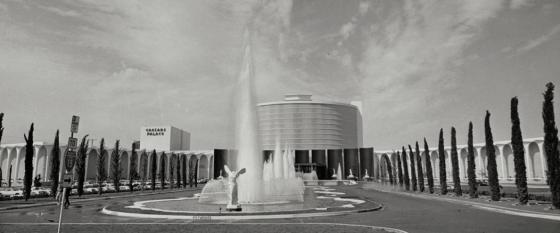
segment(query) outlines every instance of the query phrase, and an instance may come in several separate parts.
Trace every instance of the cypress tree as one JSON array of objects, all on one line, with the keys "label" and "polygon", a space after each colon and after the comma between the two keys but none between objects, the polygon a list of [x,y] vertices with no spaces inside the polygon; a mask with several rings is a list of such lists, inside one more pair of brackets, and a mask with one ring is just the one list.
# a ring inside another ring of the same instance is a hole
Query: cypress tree
[{"label": "cypress tree", "polygon": [[485,135],[486,141],[487,159],[488,161],[487,168],[489,180],[489,184],[491,193],[491,200],[496,201],[500,201],[500,190],[498,178],[497,168],[495,156],[495,149],[493,141],[493,138],[490,125],[490,114],[487,110],[485,120]]},{"label": "cypress tree", "polygon": [[60,159],[61,153],[59,143],[59,130],[56,131],[56,132],[52,150],[51,151],[51,164],[49,177],[52,182],[51,190],[51,194],[54,198],[55,197],[58,190],[59,183],[60,163]]},{"label": "cypress tree", "polygon": [[4,130],[3,123],[3,121],[4,113],[0,113],[0,145],[1,143],[1,142]]},{"label": "cypress tree", "polygon": [[418,176],[418,182],[419,190],[420,192],[424,192],[425,187],[424,186],[424,177],[422,164],[421,160],[421,156],[418,142],[416,141],[415,147],[416,151],[417,166]]},{"label": "cypress tree", "polygon": [[443,135],[443,129],[440,129],[439,140],[438,146],[439,162],[440,183],[441,191],[439,192],[443,195],[446,195],[447,193],[446,169],[445,160],[444,140]]},{"label": "cypress tree", "polygon": [[32,182],[33,176],[32,178],[33,168],[33,154],[34,156],[33,138],[34,124],[32,123],[28,132],[27,137],[24,133],[24,137],[26,144],[25,148],[26,148],[25,158],[24,185],[24,193],[25,201],[26,201],[30,198]]},{"label": "cypress tree", "polygon": [[518,101],[517,97],[511,98],[511,110],[512,132],[512,137],[511,142],[514,156],[514,160],[516,177],[516,182],[519,204],[527,204],[529,198],[528,193],[525,161],[523,141],[522,134],[520,126],[520,121],[518,113]]},{"label": "cypress tree", "polygon": [[148,173],[148,167],[147,165],[148,161],[148,157],[144,149],[140,157],[140,177],[142,186],[142,190],[144,190]]},{"label": "cypress tree", "polygon": [[475,163],[474,151],[473,140],[473,127],[472,122],[469,122],[468,141],[468,166],[467,170],[469,189],[469,194],[471,198],[478,198],[478,193],[477,188],[476,177],[475,168],[476,170]]},{"label": "cypress tree", "polygon": [[11,187],[12,177],[11,179],[12,175],[12,165],[11,163],[9,167],[8,180],[8,187]]},{"label": "cypress tree", "polygon": [[413,153],[412,149],[410,145],[408,145],[409,149],[410,165],[411,171],[410,169],[411,176],[412,180],[411,178],[412,189],[413,191],[417,191],[417,180],[415,166],[414,151]]},{"label": "cypress tree", "polygon": [[135,143],[132,144],[132,149],[131,153],[129,171],[129,191],[132,192],[134,187],[133,184],[134,180],[136,180],[138,175],[137,170],[137,164],[138,158],[135,146]]},{"label": "cypress tree", "polygon": [[166,162],[166,157],[165,153],[162,153],[161,157],[160,155],[160,178],[161,186],[162,190],[165,189],[165,182],[166,176],[165,172]]},{"label": "cypress tree", "polygon": [[410,183],[408,171],[407,156],[406,151],[404,145],[402,148],[402,156],[403,168],[404,172],[403,172],[405,188],[408,192],[410,189]]},{"label": "cypress tree", "polygon": [[76,164],[75,171],[78,177],[77,182],[78,180],[77,192],[79,197],[82,195],[84,191],[83,189],[85,177],[85,167],[87,159],[87,154],[88,146],[86,142],[88,135],[85,135],[82,139],[82,140],[79,146],[78,151]]},{"label": "cypress tree", "polygon": [[401,160],[399,152],[397,152],[397,164],[398,182],[401,187],[402,187],[404,183],[403,176],[403,171],[402,167]]},{"label": "cypress tree", "polygon": [[116,140],[114,149],[111,156],[111,175],[113,180],[113,184],[115,188],[116,192],[120,192],[120,180],[121,176],[120,159],[119,144],[119,140]]},{"label": "cypress tree", "polygon": [[462,192],[460,180],[459,170],[458,155],[457,150],[456,135],[456,131],[454,127],[452,127],[451,130],[451,155],[452,169],[452,173],[454,185],[454,191],[457,197],[458,196],[462,196]]},{"label": "cypress tree", "polygon": [[182,173],[183,183],[183,187],[186,188],[187,186],[187,178],[188,180],[187,173],[187,162],[186,155],[182,155]]},{"label": "cypress tree", "polygon": [[178,155],[176,159],[176,168],[177,180],[176,182],[177,188],[181,188],[181,166],[180,168],[181,162],[180,163],[181,159],[181,155]]},{"label": "cypress tree", "polygon": [[544,98],[542,114],[544,123],[544,131],[545,135],[544,140],[544,149],[547,160],[548,169],[547,178],[547,182],[549,185],[552,197],[552,204],[555,209],[560,209],[560,154],[558,146],[558,130],[555,123],[555,119],[553,102],[554,94],[554,83],[546,83],[547,91],[543,94]]},{"label": "cypress tree", "polygon": [[391,185],[394,184],[392,169],[392,166],[389,158],[385,153],[383,157],[386,162],[388,171],[389,179]]},{"label": "cypress tree", "polygon": [[105,166],[105,162],[106,158],[105,157],[107,153],[105,148],[104,147],[104,138],[102,138],[100,143],[100,147],[99,152],[97,164],[97,172],[96,176],[98,185],[98,194],[101,195],[102,193],[102,185],[105,180],[106,180],[107,176],[107,174]]},{"label": "cypress tree", "polygon": [[424,139],[424,149],[426,157],[426,169],[428,184],[429,191],[431,194],[434,193],[434,187],[433,174],[431,161],[429,148],[427,142],[425,138]]},{"label": "cypress tree", "polygon": [[174,174],[173,174],[175,170],[175,158],[177,156],[173,153],[172,153],[169,160],[169,172],[170,188],[173,189],[174,187]]},{"label": "cypress tree", "polygon": [[151,166],[150,173],[152,190],[155,191],[156,187],[156,181],[157,163],[157,154],[155,149],[154,149],[151,155],[151,160],[150,164]]}]

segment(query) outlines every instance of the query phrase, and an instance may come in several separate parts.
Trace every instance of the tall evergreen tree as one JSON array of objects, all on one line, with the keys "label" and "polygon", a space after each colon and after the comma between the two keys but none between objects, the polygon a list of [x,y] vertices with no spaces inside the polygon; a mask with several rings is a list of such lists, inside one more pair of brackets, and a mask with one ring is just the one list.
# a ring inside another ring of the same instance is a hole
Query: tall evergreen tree
[{"label": "tall evergreen tree", "polygon": [[135,179],[136,180],[138,176],[137,167],[138,156],[136,150],[135,143],[132,144],[132,149],[131,153],[129,171],[129,191],[132,192],[134,187],[133,185]]},{"label": "tall evergreen tree", "polygon": [[401,187],[403,186],[404,182],[403,176],[403,172],[401,160],[399,152],[395,152],[397,153],[397,164],[398,182]]},{"label": "tall evergreen tree", "polygon": [[547,160],[548,170],[547,177],[547,181],[550,187],[552,198],[552,204],[555,209],[560,209],[560,154],[558,146],[558,130],[555,123],[555,116],[553,103],[554,93],[554,83],[546,83],[547,91],[543,94],[544,98],[542,114],[544,123],[544,131],[545,135],[544,140],[544,149]]},{"label": "tall evergreen tree", "polygon": [[181,188],[181,155],[178,155],[176,159],[176,168],[177,180],[176,182],[177,188]]},{"label": "tall evergreen tree", "polygon": [[187,159],[186,155],[182,155],[182,171],[183,187],[186,188],[187,186],[188,175],[187,172]]},{"label": "tall evergreen tree", "polygon": [[410,189],[410,182],[408,170],[407,156],[405,147],[403,145],[402,149],[402,153],[403,171],[405,172],[403,172],[405,188],[408,192]]},{"label": "tall evergreen tree", "polygon": [[78,196],[81,196],[83,194],[84,190],[83,191],[85,176],[85,169],[87,158],[87,154],[88,146],[86,142],[88,135],[85,135],[82,139],[78,149],[75,171],[77,175],[77,179],[78,183],[77,190]]},{"label": "tall evergreen tree", "polygon": [[144,150],[141,155],[140,158],[140,177],[142,185],[142,190],[144,190],[144,189],[148,175],[148,157],[145,150]]},{"label": "tall evergreen tree", "polygon": [[518,101],[517,97],[511,98],[511,110],[512,132],[512,137],[511,142],[514,156],[514,160],[516,177],[516,182],[519,204],[527,204],[529,198],[528,193],[526,171],[525,159],[523,141],[522,134],[520,126],[520,121],[518,113]]},{"label": "tall evergreen tree", "polygon": [[8,187],[11,187],[12,181],[12,164],[9,165],[8,181]]},{"label": "tall evergreen tree", "polygon": [[25,145],[26,151],[25,156],[24,185],[24,196],[26,202],[30,197],[33,177],[32,178],[33,170],[33,154],[34,156],[33,138],[34,124],[32,123],[28,132],[27,137],[24,133],[24,138],[26,142],[26,147]]},{"label": "tall evergreen tree", "polygon": [[53,145],[51,152],[50,174],[49,175],[50,180],[52,180],[51,193],[52,196],[55,197],[58,190],[59,182],[60,164],[60,160],[61,152],[59,144],[59,130],[56,131],[54,142]]},{"label": "tall evergreen tree", "polygon": [[3,121],[4,113],[0,113],[0,145],[1,143],[1,142],[4,130],[3,123]]},{"label": "tall evergreen tree", "polygon": [[411,146],[409,144],[408,146],[409,150],[410,164],[411,182],[412,188],[413,191],[417,191],[417,181],[415,165],[414,153]]},{"label": "tall evergreen tree", "polygon": [[443,133],[443,129],[440,129],[439,140],[438,146],[439,162],[440,183],[440,187],[441,189],[440,193],[443,195],[447,195],[447,189],[446,170],[446,166],[445,161],[446,163],[445,157],[444,142]]},{"label": "tall evergreen tree", "polygon": [[425,187],[424,186],[424,176],[423,172],[422,161],[419,146],[418,142],[416,141],[415,147],[416,151],[417,170],[418,174],[418,182],[419,190],[420,192],[424,192]]},{"label": "tall evergreen tree", "polygon": [[391,185],[394,184],[393,176],[392,171],[392,165],[390,160],[388,156],[386,155],[388,154],[383,154],[383,159],[385,160],[387,167],[389,179]]},{"label": "tall evergreen tree", "polygon": [[469,194],[471,198],[478,198],[478,193],[476,180],[476,176],[475,169],[476,171],[475,162],[474,152],[473,139],[473,126],[472,122],[469,122],[468,139],[468,156],[467,158],[468,162],[468,166],[467,170],[469,189]]},{"label": "tall evergreen tree", "polygon": [[485,136],[486,140],[487,162],[487,167],[489,183],[491,194],[491,199],[494,201],[500,201],[500,190],[498,178],[497,168],[495,154],[495,149],[493,141],[493,138],[490,125],[490,114],[487,110],[485,120]]},{"label": "tall evergreen tree", "polygon": [[169,174],[170,188],[173,189],[174,187],[174,179],[175,163],[176,163],[175,160],[176,155],[173,153],[172,153],[169,160]]},{"label": "tall evergreen tree", "polygon": [[102,193],[102,187],[103,183],[107,178],[107,174],[105,164],[107,152],[104,146],[104,138],[102,138],[100,144],[98,159],[97,164],[97,170],[96,175],[98,186],[98,194],[101,195]]},{"label": "tall evergreen tree", "polygon": [[459,166],[457,148],[456,135],[456,131],[454,127],[452,127],[451,130],[451,158],[452,172],[454,187],[454,191],[456,196],[462,196],[461,181],[460,183]]},{"label": "tall evergreen tree", "polygon": [[156,181],[157,163],[157,154],[155,149],[154,149],[151,155],[150,169],[150,173],[152,190],[155,191],[156,187]]},{"label": "tall evergreen tree", "polygon": [[429,192],[432,193],[430,194],[434,193],[434,187],[433,174],[431,161],[429,148],[427,142],[425,138],[424,139],[424,148],[426,159],[426,169]]},{"label": "tall evergreen tree", "polygon": [[113,184],[115,188],[116,192],[120,192],[120,184],[121,174],[120,161],[119,140],[116,140],[114,150],[112,151],[111,158],[111,176],[113,180]]},{"label": "tall evergreen tree", "polygon": [[[3,125],[3,119],[4,113],[0,113],[0,146],[1,144],[4,128]],[[2,180],[2,172],[0,168],[0,188],[2,184],[2,182],[1,182]]]},{"label": "tall evergreen tree", "polygon": [[166,157],[165,153],[162,153],[161,157],[160,155],[160,178],[161,186],[162,190],[165,189],[165,185],[166,173],[165,175],[166,169]]}]

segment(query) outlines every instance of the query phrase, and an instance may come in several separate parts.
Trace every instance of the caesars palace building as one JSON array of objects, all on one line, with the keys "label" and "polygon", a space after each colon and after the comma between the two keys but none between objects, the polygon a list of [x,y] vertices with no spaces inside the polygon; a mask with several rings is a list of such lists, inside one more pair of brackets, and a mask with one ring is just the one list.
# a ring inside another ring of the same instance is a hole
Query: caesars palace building
[{"label": "caesars palace building", "polygon": [[[372,179],[388,180],[388,167],[397,168],[388,164],[396,164],[397,154],[391,151],[376,151],[371,147],[364,147],[362,141],[362,117],[359,103],[342,103],[312,100],[311,95],[286,95],[283,101],[257,104],[259,132],[263,156],[268,157],[277,145],[289,145],[295,152],[296,170],[298,166],[316,169],[319,179],[329,179],[340,165],[345,179],[352,169],[353,176],[362,177],[367,173]],[[135,143],[137,156],[132,156],[131,147],[119,150],[120,161],[122,170],[122,179],[128,179],[131,158],[136,157],[137,168],[143,166],[150,168],[154,149],[158,170],[156,174],[160,174],[161,163],[165,164],[166,177],[170,177],[170,172],[176,173],[178,166],[186,169],[189,174],[195,174],[200,179],[210,179],[218,177],[224,164],[236,156],[235,150],[215,148],[207,150],[190,150],[191,133],[171,126],[141,127],[139,143]],[[25,143],[5,144],[0,146],[0,166],[2,173],[2,183],[7,183],[10,166],[14,185],[21,185],[24,174]],[[546,158],[543,152],[543,138],[524,139],[528,183],[545,183]],[[500,182],[514,182],[514,168],[512,147],[510,141],[495,141],[496,159]],[[33,177],[40,176],[43,181],[49,181],[52,144],[37,142],[34,145]],[[486,179],[486,149],[484,143],[475,144],[476,174],[478,179]],[[87,154],[86,167],[86,180],[95,180],[99,148],[90,146]],[[467,153],[467,145],[458,145],[460,177],[466,181]],[[451,177],[450,147],[446,147],[444,157],[446,161],[447,176]],[[433,164],[439,164],[438,148],[430,148],[430,158]],[[108,175],[113,150],[109,148],[106,151],[106,167]],[[439,177],[439,166],[433,166],[434,179]],[[425,155],[423,151],[421,156],[424,165]],[[66,146],[62,146],[60,151],[65,151]]]}]

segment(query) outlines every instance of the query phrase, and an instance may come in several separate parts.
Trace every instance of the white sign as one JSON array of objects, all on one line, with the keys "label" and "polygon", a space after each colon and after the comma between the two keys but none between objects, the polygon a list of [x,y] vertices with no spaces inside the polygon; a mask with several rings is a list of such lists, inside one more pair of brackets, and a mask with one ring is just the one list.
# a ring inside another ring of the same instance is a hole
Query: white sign
[{"label": "white sign", "polygon": [[63,177],[61,186],[64,188],[71,188],[72,184],[72,180],[73,176],[72,174],[64,174]]},{"label": "white sign", "polygon": [[72,116],[71,128],[71,132],[73,133],[77,133],[78,132],[79,122],[80,117],[78,116]]},{"label": "white sign", "polygon": [[77,138],[69,137],[68,142],[68,148],[71,149],[76,149],[77,147],[77,142],[78,142]]}]

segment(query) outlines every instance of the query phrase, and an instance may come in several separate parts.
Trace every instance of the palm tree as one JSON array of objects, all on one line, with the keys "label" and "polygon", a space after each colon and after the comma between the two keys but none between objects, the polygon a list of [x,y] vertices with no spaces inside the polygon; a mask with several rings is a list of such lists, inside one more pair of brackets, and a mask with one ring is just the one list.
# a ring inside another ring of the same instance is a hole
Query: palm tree
[{"label": "palm tree", "polygon": [[500,190],[498,178],[497,168],[495,156],[495,149],[493,141],[493,138],[490,125],[490,114],[487,110],[485,120],[485,136],[486,140],[487,162],[487,167],[489,183],[491,194],[491,199],[494,201],[500,201]]},{"label": "palm tree", "polygon": [[415,145],[416,153],[417,164],[418,178],[418,182],[419,190],[420,192],[424,192],[424,177],[422,164],[421,159],[422,161],[421,156],[418,142],[417,140]]},{"label": "palm tree", "polygon": [[525,159],[523,141],[522,134],[520,126],[520,121],[518,113],[518,101],[517,97],[511,98],[511,110],[512,132],[512,137],[511,142],[514,156],[514,160],[516,177],[516,183],[518,194],[518,199],[520,204],[527,204],[529,198],[528,193],[526,171]]},{"label": "palm tree", "polygon": [[545,135],[544,140],[544,148],[547,159],[548,171],[547,176],[547,180],[549,184],[552,197],[552,204],[555,208],[560,209],[560,154],[558,146],[558,130],[556,127],[553,103],[554,93],[554,83],[546,83],[547,91],[543,94],[544,98],[542,114],[544,123],[544,131]]},{"label": "palm tree", "polygon": [[468,158],[467,156],[468,162],[468,166],[467,170],[469,189],[469,194],[471,198],[478,198],[477,183],[476,184],[475,162],[473,140],[473,127],[472,122],[469,122],[468,141]]},{"label": "palm tree", "polygon": [[53,183],[52,182],[51,190],[51,194],[54,198],[55,197],[58,190],[59,182],[60,163],[60,159],[61,153],[59,143],[59,130],[57,130],[55,136],[55,138],[51,152],[51,163],[50,174],[49,176]]},{"label": "palm tree", "polygon": [[443,135],[443,129],[440,129],[439,140],[438,148],[439,160],[439,166],[440,180],[441,192],[440,190],[441,195],[446,195],[447,193],[446,169],[445,160],[444,140]]},{"label": "palm tree", "polygon": [[26,146],[25,161],[24,182],[24,193],[25,201],[26,201],[30,198],[32,182],[33,164],[33,156],[34,152],[33,143],[33,138],[34,124],[32,123],[28,132],[27,137],[24,133],[24,138],[26,142]]},{"label": "palm tree", "polygon": [[451,151],[452,173],[454,185],[454,191],[457,197],[458,196],[462,196],[462,192],[460,180],[459,170],[458,155],[457,150],[456,135],[456,131],[454,127],[452,127],[451,130]]},{"label": "palm tree", "polygon": [[433,174],[431,161],[429,148],[425,137],[424,139],[424,148],[426,159],[426,169],[428,184],[429,191],[431,194],[434,193],[434,187]]}]

